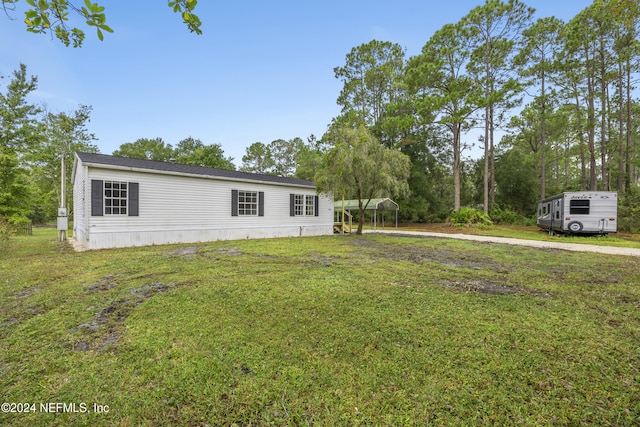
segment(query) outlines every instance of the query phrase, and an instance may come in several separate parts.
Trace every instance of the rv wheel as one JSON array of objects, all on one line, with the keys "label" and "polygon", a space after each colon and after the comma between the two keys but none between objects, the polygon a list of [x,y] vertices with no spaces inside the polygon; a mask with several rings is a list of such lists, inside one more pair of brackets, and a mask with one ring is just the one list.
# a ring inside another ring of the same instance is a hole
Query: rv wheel
[{"label": "rv wheel", "polygon": [[568,229],[573,233],[578,233],[582,231],[583,227],[582,223],[578,221],[573,221],[568,224]]}]

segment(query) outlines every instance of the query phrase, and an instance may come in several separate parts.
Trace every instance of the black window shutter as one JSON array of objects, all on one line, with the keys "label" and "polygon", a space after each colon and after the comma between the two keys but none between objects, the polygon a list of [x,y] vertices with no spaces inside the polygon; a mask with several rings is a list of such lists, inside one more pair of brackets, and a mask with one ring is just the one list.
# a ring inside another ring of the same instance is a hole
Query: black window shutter
[{"label": "black window shutter", "polygon": [[314,216],[319,216],[319,198],[316,194],[314,202]]},{"label": "black window shutter", "polygon": [[91,180],[91,216],[103,216],[103,180]]},{"label": "black window shutter", "polygon": [[264,192],[259,192],[258,195],[258,216],[264,216]]},{"label": "black window shutter", "polygon": [[294,194],[290,194],[290,216],[295,216],[295,196]]},{"label": "black window shutter", "polygon": [[130,182],[128,191],[129,197],[128,216],[139,216],[139,183]]},{"label": "black window shutter", "polygon": [[238,216],[238,190],[231,190],[232,192],[231,205],[231,215],[234,216]]}]

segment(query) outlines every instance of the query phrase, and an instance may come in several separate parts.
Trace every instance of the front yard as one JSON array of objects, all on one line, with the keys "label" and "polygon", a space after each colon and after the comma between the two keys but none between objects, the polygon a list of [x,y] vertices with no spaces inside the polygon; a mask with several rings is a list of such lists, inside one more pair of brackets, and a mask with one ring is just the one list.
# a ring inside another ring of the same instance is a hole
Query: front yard
[{"label": "front yard", "polygon": [[56,230],[35,229],[32,237],[16,237],[0,254],[0,391],[4,404],[0,424],[21,426],[40,425],[426,425],[637,425],[640,421],[640,269],[637,258],[538,249],[443,239],[420,239],[371,235],[235,241],[76,253],[55,242]]}]

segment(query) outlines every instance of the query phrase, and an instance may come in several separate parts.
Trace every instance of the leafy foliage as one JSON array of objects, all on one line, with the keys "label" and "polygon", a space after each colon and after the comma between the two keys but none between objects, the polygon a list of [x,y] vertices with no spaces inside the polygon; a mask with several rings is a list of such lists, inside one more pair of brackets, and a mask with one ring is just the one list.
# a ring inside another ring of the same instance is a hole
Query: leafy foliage
[{"label": "leafy foliage", "polygon": [[497,156],[495,167],[496,195],[496,205],[507,206],[512,210],[528,217],[534,213],[537,209],[537,202],[540,198],[537,188],[538,178],[538,169],[533,156],[525,154],[520,150],[513,148]]},{"label": "leafy foliage", "polygon": [[113,151],[113,155],[118,156],[141,159],[167,162],[171,160],[173,156],[173,149],[171,145],[164,142],[162,138],[155,138],[151,139],[145,138],[141,138],[135,141],[121,144],[117,150]]},{"label": "leafy foliage", "polygon": [[294,175],[295,173],[298,161],[298,155],[305,143],[299,138],[295,138],[290,140],[279,139],[275,140],[270,143],[268,152],[269,152],[273,161],[273,174],[278,176],[289,177]]},{"label": "leafy foliage", "polygon": [[[86,26],[90,28],[95,28],[97,38],[102,41],[104,37],[104,32],[112,33],[113,29],[106,24],[105,7],[97,3],[93,3],[89,0],[84,0],[84,5],[80,6],[76,3],[66,0],[24,0],[27,4],[24,22],[29,32],[40,34],[52,34],[66,46],[81,47],[85,38],[84,30],[71,24],[71,13],[81,18]],[[180,14],[184,23],[191,32],[201,34],[201,21],[194,11],[197,4],[197,0],[177,0],[168,2],[168,6],[176,13]],[[2,0],[2,7],[7,16],[11,16],[20,0]]]},{"label": "leafy foliage", "polygon": [[205,145],[202,141],[189,137],[180,141],[173,151],[173,157],[177,163],[206,167],[232,170],[236,169],[232,158],[228,158],[224,156],[224,151],[219,144]]},{"label": "leafy foliage", "polygon": [[640,233],[640,187],[635,186],[631,188],[632,189],[619,199],[618,218],[619,223],[618,227],[619,231],[626,231],[634,233]]},{"label": "leafy foliage", "polygon": [[297,137],[289,140],[281,139],[274,140],[270,144],[266,145],[261,142],[256,142],[247,147],[246,153],[242,158],[243,163],[240,170],[245,171],[287,177],[295,176],[302,179],[312,179],[319,163],[319,158],[321,154],[319,150],[319,143],[312,134],[307,145],[301,138]]},{"label": "leafy foliage", "polygon": [[407,67],[405,80],[410,92],[415,96],[416,110],[424,122],[443,128],[448,134],[447,140],[448,149],[452,154],[452,166],[454,190],[454,210],[459,210],[461,203],[461,158],[464,147],[461,136],[472,127],[475,121],[473,115],[480,105],[479,101],[481,96],[480,85],[468,74],[463,71],[471,62],[470,38],[466,28],[461,25],[448,24],[434,34],[424,46],[420,55],[411,59]]},{"label": "leafy foliage", "polygon": [[32,187],[31,178],[24,159],[37,148],[42,139],[37,120],[41,110],[27,101],[28,95],[37,89],[37,77],[27,77],[26,65],[21,64],[19,70],[14,71],[11,81],[7,84],[6,92],[0,92],[0,216],[15,221],[28,216],[33,212],[34,193]]},{"label": "leafy foliage", "polygon": [[240,170],[248,172],[267,174],[271,172],[274,165],[273,159],[271,155],[269,146],[264,144],[261,142],[255,142],[246,148],[246,153],[242,158],[242,165]]},{"label": "leafy foliage", "polygon": [[481,210],[467,207],[463,207],[458,211],[453,211],[450,217],[450,222],[455,226],[468,226],[489,227],[493,225],[491,218],[485,213]]},{"label": "leafy foliage", "polygon": [[528,218],[516,212],[509,209],[504,209],[500,207],[500,205],[496,204],[491,208],[489,215],[490,218],[494,224],[507,225],[535,225],[535,223],[530,217]]},{"label": "leafy foliage", "polygon": [[[60,160],[63,155],[70,159],[74,151],[97,152],[97,147],[91,143],[95,138],[86,128],[91,112],[91,106],[81,106],[71,114],[63,113],[54,114],[46,111],[28,101],[28,95],[37,89],[37,77],[27,77],[26,65],[21,64],[19,70],[14,71],[12,78],[8,83],[5,91],[0,91],[0,217],[7,219],[14,225],[30,220],[45,222],[57,214],[56,209],[60,202]],[[71,188],[70,176],[72,161],[67,161],[65,173],[68,188]],[[70,190],[67,194],[66,206],[70,205]]]},{"label": "leafy foliage", "polygon": [[337,101],[342,107],[343,114],[356,114],[359,123],[365,124],[370,126],[375,124],[383,113],[385,105],[396,102],[397,85],[403,67],[404,51],[400,45],[389,42],[383,42],[373,39],[371,42],[355,47],[346,55],[346,62],[344,66],[334,68],[335,77],[343,81],[344,85]]},{"label": "leafy foliage", "polygon": [[363,125],[355,129],[347,127],[333,130],[325,137],[333,142],[333,146],[325,156],[323,165],[316,175],[316,183],[319,191],[331,193],[336,197],[344,196],[359,199],[359,221],[357,234],[361,234],[364,222],[364,210],[370,200],[376,197],[393,197],[397,195],[406,195],[408,191],[407,181],[410,169],[410,159],[399,151],[385,148],[377,140]]},{"label": "leafy foliage", "polygon": [[63,202],[65,207],[70,207],[72,203],[72,192],[73,184],[71,180],[74,153],[79,151],[84,152],[98,152],[98,148],[93,142],[97,138],[87,128],[92,108],[82,104],[72,113],[47,113],[43,119],[43,123],[45,139],[38,150],[28,156],[32,168],[32,178],[40,196],[36,210],[32,218],[37,221],[36,212],[46,212],[43,219],[55,217],[56,208],[61,205],[60,183],[61,179],[61,162],[63,155],[66,160],[64,173],[67,191]]},{"label": "leafy foliage", "polygon": [[234,170],[235,166],[232,158],[225,158],[224,152],[219,144],[206,145],[200,140],[189,137],[180,141],[174,149],[172,145],[165,143],[162,138],[146,139],[148,138],[141,138],[131,143],[123,143],[118,149],[113,152],[113,155],[134,158],[166,162],[174,161],[183,164],[214,168]]},{"label": "leafy foliage", "polygon": [[0,218],[3,217],[11,221],[16,221],[29,216],[33,213],[33,191],[27,170],[19,166],[19,162],[17,156],[10,154],[5,154],[0,152]]}]

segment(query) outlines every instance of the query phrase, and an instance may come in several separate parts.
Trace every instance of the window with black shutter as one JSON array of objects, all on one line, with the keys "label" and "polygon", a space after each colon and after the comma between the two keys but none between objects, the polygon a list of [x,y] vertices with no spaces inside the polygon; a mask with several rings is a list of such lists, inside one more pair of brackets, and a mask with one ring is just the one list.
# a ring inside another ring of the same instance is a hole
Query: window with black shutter
[{"label": "window with black shutter", "polygon": [[264,192],[237,190],[232,190],[232,200],[231,202],[232,216],[264,216]]},{"label": "window with black shutter", "polygon": [[92,180],[91,189],[91,216],[139,216],[139,184],[130,182],[98,180]]}]

